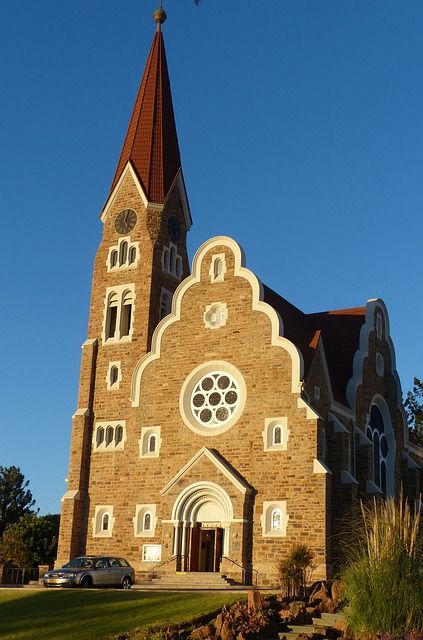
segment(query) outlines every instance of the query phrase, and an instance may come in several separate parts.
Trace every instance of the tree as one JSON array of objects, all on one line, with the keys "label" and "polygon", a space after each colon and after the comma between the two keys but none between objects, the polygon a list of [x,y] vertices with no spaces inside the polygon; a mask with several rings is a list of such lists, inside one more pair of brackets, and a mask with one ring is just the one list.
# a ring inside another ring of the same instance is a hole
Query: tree
[{"label": "tree", "polygon": [[408,392],[405,403],[404,404],[407,416],[408,425],[411,432],[415,437],[418,443],[423,446],[423,381],[415,377],[413,381],[413,390]]},{"label": "tree", "polygon": [[56,556],[59,524],[59,515],[55,514],[51,514],[44,516],[38,516],[34,514],[24,515],[17,523],[11,524],[6,528],[0,541],[0,562],[7,563],[17,567],[34,567],[40,564],[53,564]]},{"label": "tree", "polygon": [[0,466],[0,538],[8,525],[18,522],[21,517],[35,512],[31,508],[36,504],[28,487],[29,481],[25,479],[19,468],[14,466],[8,467],[4,467]]}]

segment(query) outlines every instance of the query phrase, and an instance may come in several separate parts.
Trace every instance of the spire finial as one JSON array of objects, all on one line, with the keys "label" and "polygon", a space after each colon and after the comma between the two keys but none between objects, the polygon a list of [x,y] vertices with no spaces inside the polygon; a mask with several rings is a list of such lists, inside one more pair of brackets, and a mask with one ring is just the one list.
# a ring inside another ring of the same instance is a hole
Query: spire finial
[{"label": "spire finial", "polygon": [[167,16],[162,6],[162,0],[160,2],[160,7],[154,12],[153,16],[155,21],[158,25],[158,28],[160,28],[160,25],[164,23],[167,18]]}]

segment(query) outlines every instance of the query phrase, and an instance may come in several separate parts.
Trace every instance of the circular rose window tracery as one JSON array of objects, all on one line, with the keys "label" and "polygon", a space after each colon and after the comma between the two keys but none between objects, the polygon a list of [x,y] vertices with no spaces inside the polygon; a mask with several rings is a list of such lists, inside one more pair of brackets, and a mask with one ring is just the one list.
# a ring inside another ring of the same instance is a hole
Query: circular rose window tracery
[{"label": "circular rose window tracery", "polygon": [[234,377],[226,372],[213,371],[206,374],[198,380],[191,394],[191,410],[194,417],[201,425],[213,427],[218,426],[222,426],[229,421],[239,406],[240,392],[238,385]]}]

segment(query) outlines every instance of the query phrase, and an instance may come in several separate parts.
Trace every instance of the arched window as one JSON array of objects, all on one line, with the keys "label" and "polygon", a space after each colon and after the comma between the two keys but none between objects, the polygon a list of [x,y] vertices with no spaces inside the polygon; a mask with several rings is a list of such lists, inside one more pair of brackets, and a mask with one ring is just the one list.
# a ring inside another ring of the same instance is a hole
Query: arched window
[{"label": "arched window", "polygon": [[177,273],[176,272],[176,250],[175,246],[171,245],[170,252],[170,272],[173,274]]},{"label": "arched window", "polygon": [[125,241],[123,241],[120,246],[119,257],[119,262],[120,266],[124,265],[127,261],[128,253],[128,243]]},{"label": "arched window", "polygon": [[108,514],[107,512],[102,515],[101,524],[101,530],[104,531],[109,531],[110,519],[109,512]]},{"label": "arched window", "polygon": [[145,512],[143,518],[143,530],[146,531],[151,531],[152,525],[152,520],[151,513],[149,512]]},{"label": "arched window", "polygon": [[169,272],[170,268],[169,267],[169,252],[168,248],[164,248],[163,255],[163,267],[165,271]]},{"label": "arched window", "polygon": [[103,427],[101,427],[97,429],[96,438],[96,443],[97,449],[104,441],[105,432]]},{"label": "arched window", "polygon": [[182,273],[182,260],[180,256],[177,256],[176,261],[176,275],[179,279],[181,277]]},{"label": "arched window", "polygon": [[110,258],[110,267],[112,268],[116,267],[116,266],[118,262],[118,254],[117,250],[113,250],[111,253]]},{"label": "arched window", "polygon": [[106,339],[115,337],[116,331],[117,318],[118,304],[118,294],[114,292],[109,294],[107,307],[106,328]]},{"label": "arched window", "polygon": [[150,453],[154,453],[156,450],[157,443],[157,439],[155,434],[151,434],[149,437],[148,442],[148,452]]},{"label": "arched window", "polygon": [[221,258],[217,258],[214,262],[213,269],[213,277],[215,280],[221,276],[223,271],[223,263]]},{"label": "arched window", "polygon": [[370,420],[367,429],[367,435],[369,439],[373,444],[373,481],[381,490],[386,496],[387,480],[387,461],[389,454],[388,438],[386,437],[384,421],[380,409],[375,405],[373,405],[370,414]]},{"label": "arched window", "polygon": [[112,426],[108,426],[106,430],[106,438],[105,443],[106,447],[110,445],[113,441],[114,434],[114,430]]},{"label": "arched window", "polygon": [[115,446],[122,442],[123,438],[123,427],[120,425],[118,425],[115,429]]},{"label": "arched window", "polygon": [[271,529],[272,531],[281,529],[282,523],[282,518],[280,509],[274,509],[271,514]]},{"label": "arched window", "polygon": [[132,246],[129,251],[129,256],[128,260],[129,264],[131,264],[135,263],[136,259],[136,247],[134,246]]},{"label": "arched window", "polygon": [[122,308],[120,325],[120,336],[128,336],[130,332],[131,325],[132,309],[132,291],[128,290],[124,292],[122,299]]},{"label": "arched window", "polygon": [[115,365],[113,365],[110,370],[110,386],[112,386],[118,382],[119,372],[119,368]]},{"label": "arched window", "polygon": [[281,426],[277,425],[273,428],[273,444],[281,444],[282,442],[282,431]]}]

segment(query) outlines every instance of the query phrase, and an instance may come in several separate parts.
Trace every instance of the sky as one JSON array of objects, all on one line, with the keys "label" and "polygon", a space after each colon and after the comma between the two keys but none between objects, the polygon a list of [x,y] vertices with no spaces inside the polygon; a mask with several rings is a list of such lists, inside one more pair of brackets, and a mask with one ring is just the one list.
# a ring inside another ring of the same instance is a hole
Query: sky
[{"label": "sky", "polygon": [[[245,249],[247,264],[261,280],[307,313],[362,305],[370,298],[381,297],[387,304],[403,392],[411,388],[414,375],[423,378],[422,214],[423,208],[423,38],[423,2],[412,0],[205,0],[197,7],[192,0],[164,0],[168,19],[163,28],[185,179],[194,223],[189,235],[190,257],[209,236],[229,235]],[[2,362],[0,466],[19,466],[28,480],[40,514],[58,513],[66,485],[72,415],[76,409],[81,345],[86,339],[92,264],[102,231],[99,215],[108,193],[155,28],[151,15],[159,2],[147,0],[23,0],[3,6],[0,27],[1,94],[0,107],[0,182],[2,267],[0,274],[2,297],[0,320]]]}]

